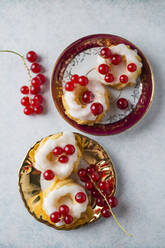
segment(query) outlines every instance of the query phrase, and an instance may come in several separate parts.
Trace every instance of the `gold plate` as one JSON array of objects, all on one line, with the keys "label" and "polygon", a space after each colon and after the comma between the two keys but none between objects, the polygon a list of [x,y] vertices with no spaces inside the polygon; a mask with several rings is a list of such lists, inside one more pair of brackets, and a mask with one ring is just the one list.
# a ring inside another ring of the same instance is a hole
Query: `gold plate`
[{"label": "gold plate", "polygon": [[[32,216],[36,218],[39,221],[47,225],[59,230],[69,230],[77,228],[85,224],[93,223],[95,221],[100,218],[101,212],[100,214],[101,207],[97,206],[95,202],[94,198],[89,195],[89,205],[87,209],[86,213],[82,214],[80,218],[70,225],[65,225],[58,227],[50,221],[49,217],[42,208],[42,199],[41,195],[42,193],[40,183],[40,172],[33,167],[34,161],[34,153],[40,143],[44,139],[42,139],[33,146],[28,152],[24,160],[19,173],[19,189],[26,208]],[[89,164],[96,164],[97,168],[101,173],[103,182],[105,180],[110,180],[113,186],[113,189],[111,195],[114,195],[116,191],[116,176],[112,161],[110,157],[106,152],[102,146],[95,141],[87,137],[77,133],[74,133],[76,138],[77,143],[82,153],[82,158]],[[51,135],[46,138],[53,136]]]}]

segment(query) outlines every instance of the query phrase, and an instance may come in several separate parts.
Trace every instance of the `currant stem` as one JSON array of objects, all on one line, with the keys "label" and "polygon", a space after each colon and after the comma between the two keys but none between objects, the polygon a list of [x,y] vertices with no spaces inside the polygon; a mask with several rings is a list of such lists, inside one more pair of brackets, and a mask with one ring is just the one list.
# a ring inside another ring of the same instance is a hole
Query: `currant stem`
[{"label": "currant stem", "polygon": [[106,197],[101,191],[94,181],[93,180],[89,174],[89,176],[92,182],[95,187],[99,192],[102,196],[106,202],[113,217],[116,223],[126,234],[127,235],[131,237],[133,236],[133,235],[129,233],[121,226],[112,210],[112,209]]},{"label": "currant stem", "polygon": [[[29,69],[25,59],[24,56],[23,56],[17,52],[10,50],[0,50],[0,52],[9,53],[15,54],[15,55],[19,56],[22,60],[27,71],[29,78],[30,83],[32,79],[32,77],[30,71],[30,69]],[[29,90],[29,98],[30,96],[30,89]],[[31,86],[31,83],[30,85],[29,89]]]}]

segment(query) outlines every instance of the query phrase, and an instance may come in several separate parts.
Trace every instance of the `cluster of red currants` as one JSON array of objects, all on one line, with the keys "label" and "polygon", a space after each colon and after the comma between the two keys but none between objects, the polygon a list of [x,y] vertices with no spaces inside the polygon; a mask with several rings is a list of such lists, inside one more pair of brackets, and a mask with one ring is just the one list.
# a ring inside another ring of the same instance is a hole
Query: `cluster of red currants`
[{"label": "cluster of red currants", "polygon": [[[73,76],[72,74],[70,81],[65,84],[65,90],[68,91],[73,91],[75,87],[76,84],[80,84],[82,86],[87,86],[88,82],[88,78],[85,76],[80,76],[76,74],[74,74]],[[93,102],[95,97],[93,93],[91,91],[87,90],[88,91],[83,92],[82,97],[82,101],[84,104],[88,104]],[[92,114],[96,116],[102,113],[103,111],[103,106],[102,104],[98,102],[94,102],[90,107]]]},{"label": "cluster of red currants", "polygon": [[[116,66],[117,65],[118,65],[122,62],[122,58],[121,55],[117,54],[112,54],[111,50],[107,47],[103,47],[100,52],[100,56],[101,56],[106,59],[110,59],[112,64]],[[112,83],[114,80],[114,76],[111,72],[110,74],[110,67],[106,64],[100,64],[98,68],[98,72],[103,75],[105,75],[104,80],[108,83]],[[136,64],[134,63],[130,63],[129,65],[128,63],[127,70],[130,72],[135,72],[137,68]],[[123,73],[120,77],[120,82],[124,84],[128,82],[128,76],[124,74]]]},{"label": "cluster of red currants", "polygon": [[[69,144],[68,144],[63,148],[59,146],[55,147],[52,151],[53,155],[57,157],[58,161],[61,163],[67,163],[69,159],[68,155],[69,156],[70,156],[74,154],[75,152],[75,147],[73,145]],[[53,179],[55,175],[53,171],[51,170],[46,170],[43,174],[44,179],[47,180],[51,180]]]},{"label": "cluster of red currants", "polygon": [[[39,94],[41,90],[42,85],[46,82],[46,78],[45,77],[41,72],[42,68],[40,64],[36,62],[37,60],[37,55],[34,51],[30,51],[26,54],[26,58],[31,64],[32,62],[30,69],[33,73],[37,74],[36,76],[31,79],[30,86],[25,86],[27,85],[22,86],[20,90],[22,94],[26,95],[30,95],[28,96],[24,96],[21,100],[21,104],[26,107],[24,109],[24,114],[28,115],[32,115],[33,113],[37,114],[41,114],[43,111],[43,106],[41,105],[43,101],[43,97],[40,95]],[[31,96],[31,95],[34,95],[32,99]]]},{"label": "cluster of red currants", "polygon": [[[106,218],[111,216],[111,213],[107,204],[104,197],[100,194],[99,189],[106,198],[108,202],[111,207],[112,208],[116,207],[118,204],[117,198],[113,196],[109,197],[113,190],[113,186],[111,182],[109,181],[101,181],[102,176],[101,175],[101,174],[97,169],[95,165],[90,165],[85,169],[79,169],[78,174],[79,177],[81,181],[85,183],[85,189],[91,192],[91,196],[95,198],[96,200],[96,205],[99,205],[97,206],[102,207],[101,211],[101,215]],[[97,186],[97,187],[95,186],[96,184]],[[99,190],[97,188],[98,186]],[[94,182],[95,184],[92,183]]]}]

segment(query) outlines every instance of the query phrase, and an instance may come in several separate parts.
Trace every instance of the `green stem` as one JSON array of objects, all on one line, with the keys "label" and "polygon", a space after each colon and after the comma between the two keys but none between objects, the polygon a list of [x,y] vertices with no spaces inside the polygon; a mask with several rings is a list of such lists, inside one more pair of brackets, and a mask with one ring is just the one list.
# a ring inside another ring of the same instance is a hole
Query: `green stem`
[{"label": "green stem", "polygon": [[[17,52],[10,50],[0,50],[0,52],[9,53],[15,54],[15,55],[19,56],[22,60],[27,71],[29,78],[30,83],[32,79],[32,77],[30,72],[30,68],[29,70],[28,66],[26,62],[26,59],[23,57],[25,56],[23,56]],[[30,95],[30,89],[29,91],[29,97]],[[31,86],[30,84],[30,86],[29,89]]]},{"label": "green stem", "polygon": [[89,174],[89,176],[92,182],[95,187],[99,192],[102,196],[106,202],[113,217],[118,226],[123,230],[126,234],[127,235],[131,237],[133,236],[133,235],[129,233],[121,226],[112,210],[112,209],[106,197],[101,191],[94,181],[93,180]]}]

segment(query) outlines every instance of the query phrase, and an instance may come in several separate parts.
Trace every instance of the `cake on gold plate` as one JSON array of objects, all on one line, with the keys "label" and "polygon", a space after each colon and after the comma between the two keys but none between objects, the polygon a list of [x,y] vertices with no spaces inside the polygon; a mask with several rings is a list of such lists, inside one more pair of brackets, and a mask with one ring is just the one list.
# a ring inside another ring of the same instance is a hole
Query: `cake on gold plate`
[{"label": "cake on gold plate", "polygon": [[111,216],[111,208],[117,206],[117,200],[114,196],[116,185],[115,173],[110,159],[101,146],[96,142],[84,136],[69,132],[62,132],[57,134],[48,136],[35,144],[30,150],[21,168],[19,175],[19,184],[22,197],[29,212],[38,220],[57,229],[69,230],[94,221],[102,215],[102,216],[107,218]]},{"label": "cake on gold plate", "polygon": [[124,44],[120,44],[116,45],[112,45],[108,48],[109,47],[102,48],[99,55],[98,54],[97,63],[97,69],[101,82],[105,85],[110,86],[119,90],[124,88],[127,86],[131,86],[136,83],[137,78],[141,74],[142,64],[140,56],[138,55],[136,50],[132,49],[128,46]]}]

